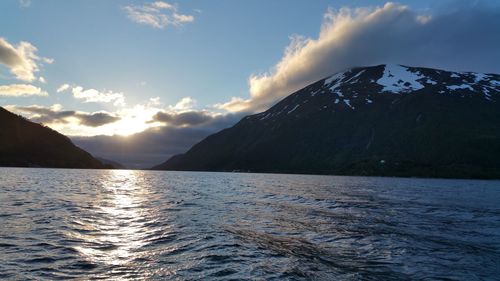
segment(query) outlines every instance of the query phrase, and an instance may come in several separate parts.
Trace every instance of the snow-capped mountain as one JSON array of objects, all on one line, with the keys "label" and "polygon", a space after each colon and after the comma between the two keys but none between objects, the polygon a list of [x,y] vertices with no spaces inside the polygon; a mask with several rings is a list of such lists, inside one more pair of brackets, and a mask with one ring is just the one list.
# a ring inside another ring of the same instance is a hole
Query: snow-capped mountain
[{"label": "snow-capped mountain", "polygon": [[500,75],[468,72],[456,72],[398,65],[378,65],[380,66],[354,68],[322,79],[292,94],[264,112],[246,117],[233,127],[208,137],[184,154],[175,156],[155,168],[178,170],[200,170],[311,173],[385,175],[457,177],[500,177]]},{"label": "snow-capped mountain", "polygon": [[[489,101],[498,101],[500,90],[500,75],[468,72],[454,72],[425,68],[410,67],[399,65],[381,65],[372,67],[354,68],[331,76],[317,82],[293,94],[267,111],[247,118],[263,120],[275,118],[283,114],[300,114],[301,105],[308,111],[313,108],[303,106],[303,104],[316,100],[320,101],[320,105],[316,110],[332,110],[344,108],[355,110],[382,100],[391,99],[395,102],[409,94],[421,94],[428,93],[446,95],[452,95],[456,97],[471,99],[482,98]],[[394,94],[391,97],[385,94]]]}]

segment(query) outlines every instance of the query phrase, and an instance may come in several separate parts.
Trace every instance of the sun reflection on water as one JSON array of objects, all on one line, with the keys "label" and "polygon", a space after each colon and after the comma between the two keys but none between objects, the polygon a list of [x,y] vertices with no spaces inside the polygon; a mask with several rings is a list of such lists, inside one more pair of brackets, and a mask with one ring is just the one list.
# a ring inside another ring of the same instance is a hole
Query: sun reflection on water
[{"label": "sun reflection on water", "polygon": [[73,220],[73,224],[77,226],[77,230],[68,234],[73,238],[81,241],[78,246],[73,247],[86,259],[93,263],[112,265],[123,265],[141,256],[139,249],[147,243],[147,236],[153,232],[147,225],[155,219],[146,204],[148,200],[148,191],[145,184],[141,182],[141,172],[126,170],[113,170],[103,177],[99,184],[101,190],[97,193],[89,213]]}]

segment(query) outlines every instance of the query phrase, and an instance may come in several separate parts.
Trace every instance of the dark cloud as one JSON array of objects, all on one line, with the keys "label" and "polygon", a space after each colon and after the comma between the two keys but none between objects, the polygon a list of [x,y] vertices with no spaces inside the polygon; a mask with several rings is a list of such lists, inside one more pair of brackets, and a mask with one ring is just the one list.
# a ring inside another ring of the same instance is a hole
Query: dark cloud
[{"label": "dark cloud", "polygon": [[204,111],[193,111],[178,113],[160,111],[153,116],[153,121],[162,122],[172,126],[194,126],[202,124],[213,121],[213,120],[221,117],[208,112]]},{"label": "dark cloud", "polygon": [[78,113],[74,116],[76,117],[80,120],[80,124],[87,126],[94,127],[98,127],[109,123],[113,123],[119,120],[120,120],[120,118],[107,113],[102,112],[99,112],[95,113]]},{"label": "dark cloud", "polygon": [[282,58],[268,73],[250,77],[250,99],[235,98],[217,106],[234,112],[243,110],[258,111],[265,109],[278,100],[311,83],[330,75],[348,68],[390,63],[465,71],[500,73],[500,11],[498,3],[490,2],[467,1],[457,2],[434,11],[418,12],[400,4],[388,3],[382,7],[372,8],[342,9],[338,11],[330,10],[326,13],[318,38],[293,37]]},{"label": "dark cloud", "polygon": [[29,119],[32,121],[38,123],[42,123],[46,124],[53,123],[61,123],[65,124],[69,122],[65,119],[74,115],[77,113],[74,111],[61,111],[54,109],[50,107],[46,107],[34,105],[30,106],[12,106],[8,108],[17,112],[19,112],[37,116]]},{"label": "dark cloud", "polygon": [[84,112],[72,111],[67,111],[59,110],[55,108],[51,107],[46,107],[34,105],[30,106],[10,106],[9,109],[19,112],[26,113],[32,115],[37,115],[29,119],[32,121],[38,123],[51,124],[58,123],[63,124],[67,124],[70,122],[68,118],[72,117],[77,119],[79,124],[91,127],[97,127],[120,120],[120,118],[109,113],[103,112],[88,113]]},{"label": "dark cloud", "polygon": [[[125,137],[119,136],[70,137],[76,144],[96,156],[116,161],[128,167],[135,168],[149,168],[165,161],[173,155],[187,151],[193,145],[209,135],[233,125],[242,118],[243,114],[228,114],[212,117],[201,123],[197,122],[192,122],[189,124],[199,123],[195,125],[182,127],[165,126],[152,128],[140,133]],[[190,123],[185,120],[183,122],[177,121],[180,124]],[[192,121],[192,119],[187,117],[181,117]],[[202,112],[199,116],[205,116]]]}]

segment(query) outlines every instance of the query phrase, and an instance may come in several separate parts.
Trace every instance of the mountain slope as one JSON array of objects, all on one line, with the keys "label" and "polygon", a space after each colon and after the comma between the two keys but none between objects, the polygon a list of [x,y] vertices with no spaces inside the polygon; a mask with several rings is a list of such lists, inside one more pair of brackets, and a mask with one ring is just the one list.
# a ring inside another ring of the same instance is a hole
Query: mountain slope
[{"label": "mountain slope", "polygon": [[371,67],[354,68],[323,79],[304,88],[287,97],[265,112],[245,117],[237,124],[208,137],[181,155],[176,155],[154,169],[178,170],[241,171],[366,175],[477,178],[500,178],[500,76],[474,73],[460,73],[424,68],[407,67],[398,65],[380,65]]},{"label": "mountain slope", "polygon": [[95,157],[96,159],[105,165],[109,166],[109,168],[116,169],[127,169],[127,167],[126,167],[120,163],[117,162],[112,160],[107,159],[100,157]]},{"label": "mountain slope", "polygon": [[103,164],[94,158],[88,153],[74,145],[68,138],[47,127],[29,121],[0,107],[0,166],[23,167],[46,167],[69,168],[106,168]]}]

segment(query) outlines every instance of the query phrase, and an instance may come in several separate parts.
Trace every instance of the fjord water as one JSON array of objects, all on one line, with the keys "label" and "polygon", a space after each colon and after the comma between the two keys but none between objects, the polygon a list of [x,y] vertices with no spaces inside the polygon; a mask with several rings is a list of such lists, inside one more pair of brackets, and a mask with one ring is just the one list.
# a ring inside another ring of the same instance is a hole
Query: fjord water
[{"label": "fjord water", "polygon": [[492,280],[500,277],[500,181],[381,178],[296,175],[102,170],[25,169],[0,168],[0,280],[104,279],[121,280],[160,279],[191,280],[229,279],[288,280],[314,279],[323,280],[364,280],[425,279]]}]

